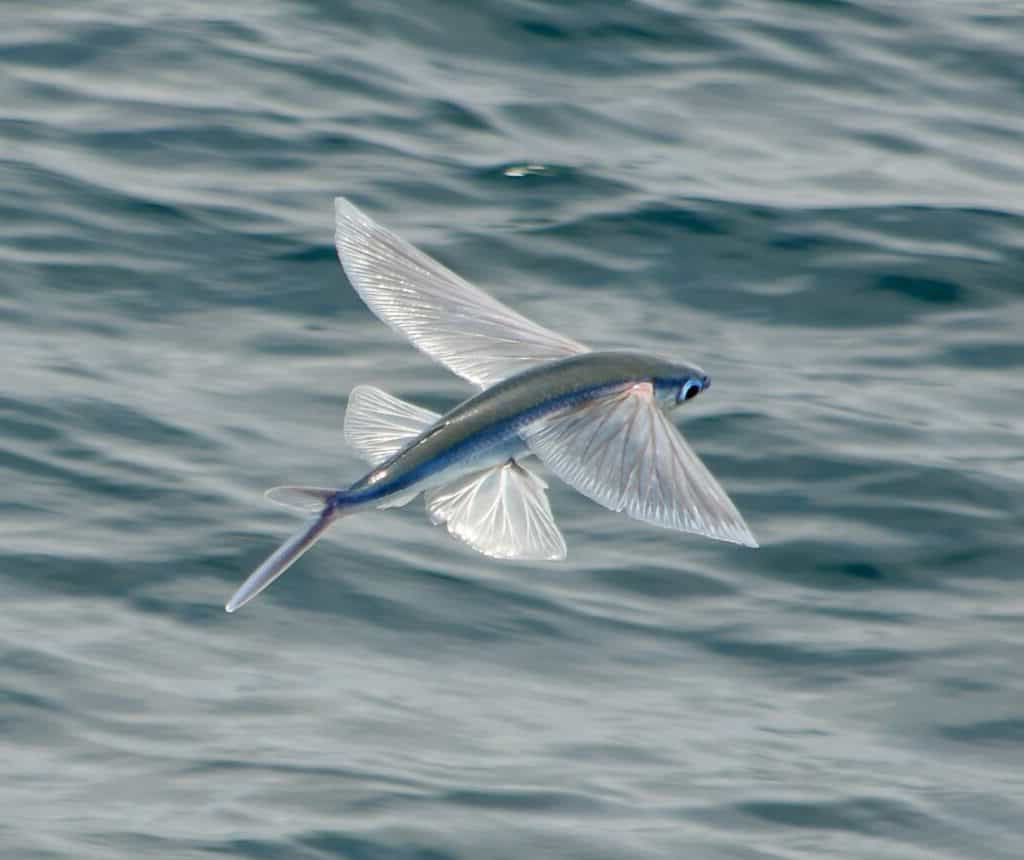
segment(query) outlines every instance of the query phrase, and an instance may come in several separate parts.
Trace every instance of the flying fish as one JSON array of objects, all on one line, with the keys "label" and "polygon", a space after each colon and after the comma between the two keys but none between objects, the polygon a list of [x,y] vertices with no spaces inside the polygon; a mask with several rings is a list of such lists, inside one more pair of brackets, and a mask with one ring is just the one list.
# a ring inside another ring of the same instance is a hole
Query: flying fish
[{"label": "flying fish", "polygon": [[232,613],[263,591],[340,519],[360,511],[401,506],[423,493],[429,518],[480,553],[500,559],[561,560],[567,547],[550,509],[545,481],[535,472],[534,458],[565,483],[603,506],[650,524],[753,547],[758,543],[730,499],[671,422],[667,413],[709,388],[709,375],[694,365],[627,351],[597,351],[526,319],[374,221],[345,198],[335,200],[337,254],[350,283],[373,312],[415,346],[480,390],[442,416],[363,384],[350,393],[344,425],[345,440],[372,465],[366,474],[345,488],[279,486],[266,492],[270,500],[312,515],[307,524],[260,564],[224,607]]}]

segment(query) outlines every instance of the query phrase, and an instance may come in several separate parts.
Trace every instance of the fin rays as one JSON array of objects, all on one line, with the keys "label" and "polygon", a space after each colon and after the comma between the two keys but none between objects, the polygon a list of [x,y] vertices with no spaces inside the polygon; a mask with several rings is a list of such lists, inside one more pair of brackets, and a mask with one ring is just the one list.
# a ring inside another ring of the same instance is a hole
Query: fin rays
[{"label": "fin rays", "polygon": [[395,397],[373,386],[361,385],[353,389],[350,393],[344,421],[344,434],[346,442],[367,459],[371,464],[378,465],[395,454],[437,421],[438,414]]},{"label": "fin rays", "polygon": [[578,491],[611,510],[624,512],[630,517],[657,525],[751,546],[758,544],[730,499],[655,402],[650,384],[635,384],[542,421],[522,433],[530,448],[556,475]]},{"label": "fin rays", "polygon": [[560,560],[566,557],[566,545],[552,515],[546,493],[547,485],[532,472],[510,459],[506,463],[470,474],[438,490],[428,492],[426,496],[428,515],[435,524],[445,524],[451,534],[485,555],[498,558],[525,560]]},{"label": "fin rays", "polygon": [[335,200],[336,226],[335,241],[340,261],[355,290],[381,320],[410,340],[413,345],[458,375],[483,388],[532,366],[587,351],[585,346],[529,320],[477,288],[366,215],[341,196]]}]

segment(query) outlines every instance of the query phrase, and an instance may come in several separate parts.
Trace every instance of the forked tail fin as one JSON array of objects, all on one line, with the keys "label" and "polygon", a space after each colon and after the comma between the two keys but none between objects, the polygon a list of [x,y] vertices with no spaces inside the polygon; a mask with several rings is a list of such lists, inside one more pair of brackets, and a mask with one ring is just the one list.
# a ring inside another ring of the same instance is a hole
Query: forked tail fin
[{"label": "forked tail fin", "polygon": [[327,506],[302,529],[283,543],[250,575],[225,606],[227,612],[232,613],[250,601],[266,588],[281,575],[302,555],[316,543],[326,530],[339,516],[338,510],[332,506]]}]

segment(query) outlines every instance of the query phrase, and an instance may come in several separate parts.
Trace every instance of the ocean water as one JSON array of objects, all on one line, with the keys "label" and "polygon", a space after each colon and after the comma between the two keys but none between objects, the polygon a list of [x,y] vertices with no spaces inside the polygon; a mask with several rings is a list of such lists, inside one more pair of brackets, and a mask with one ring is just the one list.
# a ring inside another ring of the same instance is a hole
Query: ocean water
[{"label": "ocean water", "polygon": [[[460,860],[464,858],[1006,860],[1024,856],[1024,24],[1016,4],[655,0],[427,2],[146,2],[5,2],[0,33],[0,620],[0,855],[21,860],[156,858]],[[224,599],[297,522],[261,497],[275,483],[337,485],[362,473],[340,430],[348,390],[367,382],[440,410],[471,391],[373,319],[347,284],[332,251],[332,197],[341,194],[526,315],[598,347],[624,346],[685,358],[708,369],[715,387],[676,415],[689,440],[731,493],[763,546],[754,551],[648,527],[599,508],[552,479],[552,504],[570,549],[564,564],[507,564],[481,557],[429,525],[420,505],[348,519],[254,604],[229,617]]]}]

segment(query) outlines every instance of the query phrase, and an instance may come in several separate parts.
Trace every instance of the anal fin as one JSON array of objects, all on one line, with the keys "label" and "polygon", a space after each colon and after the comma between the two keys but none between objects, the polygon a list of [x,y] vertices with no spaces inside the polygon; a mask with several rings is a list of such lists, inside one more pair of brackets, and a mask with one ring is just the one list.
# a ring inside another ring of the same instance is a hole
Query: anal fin
[{"label": "anal fin", "polygon": [[426,493],[427,512],[434,525],[444,523],[451,534],[485,555],[498,558],[528,560],[562,560],[566,555],[565,541],[555,522],[548,502],[545,482],[510,458],[505,463],[469,474],[446,486]]},{"label": "anal fin", "polygon": [[403,507],[414,499],[421,491],[417,488],[406,492],[402,492],[388,497],[376,507],[380,509]]}]

